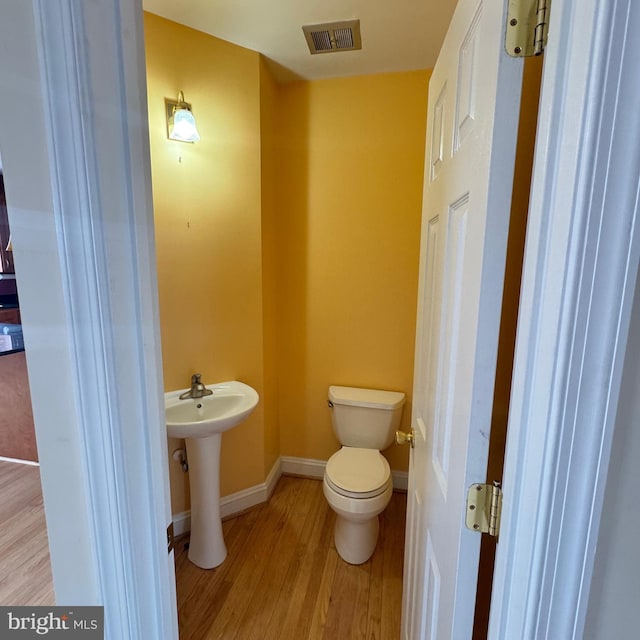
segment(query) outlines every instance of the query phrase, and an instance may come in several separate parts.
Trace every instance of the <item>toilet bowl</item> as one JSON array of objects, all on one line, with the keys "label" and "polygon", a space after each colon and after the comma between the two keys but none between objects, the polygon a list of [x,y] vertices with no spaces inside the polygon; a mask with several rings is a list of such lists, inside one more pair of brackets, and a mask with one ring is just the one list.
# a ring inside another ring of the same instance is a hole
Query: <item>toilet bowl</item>
[{"label": "toilet bowl", "polygon": [[324,495],[330,506],[336,513],[336,521],[334,529],[334,542],[339,555],[349,564],[362,564],[370,558],[376,547],[379,531],[379,516],[389,504],[393,489],[390,469],[387,461],[377,450],[357,448],[343,447],[328,460],[323,482]]},{"label": "toilet bowl", "polygon": [[404,402],[404,394],[399,392],[332,386],[329,389],[329,405],[332,410],[332,423],[342,448],[331,456],[326,465],[323,483],[323,491],[328,503],[336,514],[334,537],[336,549],[343,560],[351,564],[361,564],[367,561],[375,551],[379,532],[379,516],[389,504],[393,490],[390,466],[380,451],[390,446],[394,439],[395,431],[398,427]]}]

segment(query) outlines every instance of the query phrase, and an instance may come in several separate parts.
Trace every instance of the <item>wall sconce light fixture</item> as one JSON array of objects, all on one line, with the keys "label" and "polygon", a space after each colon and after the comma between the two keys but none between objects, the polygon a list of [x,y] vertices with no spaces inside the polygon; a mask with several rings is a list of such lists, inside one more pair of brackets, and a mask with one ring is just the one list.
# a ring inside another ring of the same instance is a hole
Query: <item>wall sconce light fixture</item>
[{"label": "wall sconce light fixture", "polygon": [[194,142],[200,140],[196,125],[195,119],[191,110],[191,105],[185,102],[183,92],[179,91],[177,102],[165,98],[165,102],[167,121],[167,133],[169,139],[187,142]]}]

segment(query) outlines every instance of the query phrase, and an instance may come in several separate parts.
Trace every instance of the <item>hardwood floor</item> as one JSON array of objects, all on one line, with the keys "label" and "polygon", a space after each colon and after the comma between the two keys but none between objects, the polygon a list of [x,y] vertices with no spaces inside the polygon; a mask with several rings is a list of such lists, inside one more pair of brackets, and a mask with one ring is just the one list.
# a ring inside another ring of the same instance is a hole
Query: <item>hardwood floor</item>
[{"label": "hardwood floor", "polygon": [[55,604],[39,471],[39,467],[10,462],[0,461],[0,605],[51,605]]},{"label": "hardwood floor", "polygon": [[[37,450],[30,392],[27,369],[25,351],[9,354],[3,354],[0,358],[0,395],[2,407],[0,414],[0,455],[4,457],[30,461],[38,461]],[[10,322],[7,320],[0,320],[0,322]]]},{"label": "hardwood floor", "polygon": [[212,570],[203,570],[190,563],[181,543],[176,555],[178,610],[181,640],[306,640],[347,640],[359,638],[370,640],[395,640],[400,637],[400,626],[406,495],[395,492],[389,506],[380,518],[380,536],[376,552],[368,562],[358,566],[348,565],[338,556],[333,543],[334,514],[323,497],[321,481],[282,476],[270,501],[222,523],[229,556],[221,566]]},{"label": "hardwood floor", "polygon": [[[269,502],[222,523],[229,557],[215,570],[203,570],[190,563],[181,543],[176,554],[177,593],[181,640],[235,639],[240,640],[347,640],[359,638],[370,640],[394,640],[399,639],[406,496],[396,492],[380,520],[380,536],[376,552],[367,563],[357,566],[349,565],[340,559],[333,544],[334,514],[325,502],[320,481],[283,476]],[[38,467],[0,461],[0,605],[55,605]]]}]

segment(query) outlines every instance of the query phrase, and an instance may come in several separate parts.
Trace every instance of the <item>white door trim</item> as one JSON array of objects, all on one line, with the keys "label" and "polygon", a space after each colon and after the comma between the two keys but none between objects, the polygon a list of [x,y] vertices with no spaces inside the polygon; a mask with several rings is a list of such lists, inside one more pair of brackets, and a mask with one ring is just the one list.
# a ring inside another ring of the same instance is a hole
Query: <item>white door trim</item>
[{"label": "white door trim", "polygon": [[[106,639],[178,638],[173,557],[167,553],[166,527],[170,521],[167,450],[164,422],[148,135],[142,9],[139,2],[104,0],[100,2],[34,0],[32,5],[39,64],[32,77],[22,78],[15,84],[32,95],[21,107],[31,110],[27,125],[45,130],[36,151],[29,147],[29,132],[4,135],[5,169],[22,164],[22,170],[33,175],[48,161],[48,182],[34,180],[30,189],[44,193],[50,188],[50,209],[26,212],[7,189],[12,227],[25,227],[29,215],[44,222],[18,232],[14,243],[19,286],[27,291],[24,318],[28,358],[33,344],[29,375],[36,387],[33,398],[57,604],[104,604]],[[65,303],[53,326],[33,291],[45,298],[56,295],[51,314]],[[59,291],[43,291],[44,268],[59,274]],[[60,358],[46,357],[45,334],[59,352]],[[51,391],[65,403],[66,413],[58,415]],[[22,133],[28,137],[25,150],[19,148]],[[28,155],[33,167],[23,166]],[[41,393],[48,381],[49,393]]]},{"label": "white door trim", "polygon": [[503,520],[496,561],[489,638],[502,639],[582,638],[629,323],[639,257],[638,200],[640,118],[635,35],[640,27],[640,12],[632,0],[602,3],[597,0],[554,0],[544,72],[517,341],[505,466]]}]

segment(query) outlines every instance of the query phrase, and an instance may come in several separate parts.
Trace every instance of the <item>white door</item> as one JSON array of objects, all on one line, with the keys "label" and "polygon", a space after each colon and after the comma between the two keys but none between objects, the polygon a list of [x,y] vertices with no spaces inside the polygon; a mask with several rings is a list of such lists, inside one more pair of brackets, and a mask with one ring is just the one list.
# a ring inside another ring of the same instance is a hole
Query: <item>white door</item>
[{"label": "white door", "polygon": [[410,462],[405,566],[402,639],[471,639],[481,535],[465,529],[466,488],[474,482],[485,482],[511,194],[522,72],[522,62],[506,55],[503,44],[505,27],[503,2],[460,0],[430,81],[424,185],[420,277],[412,424],[415,438]]}]

